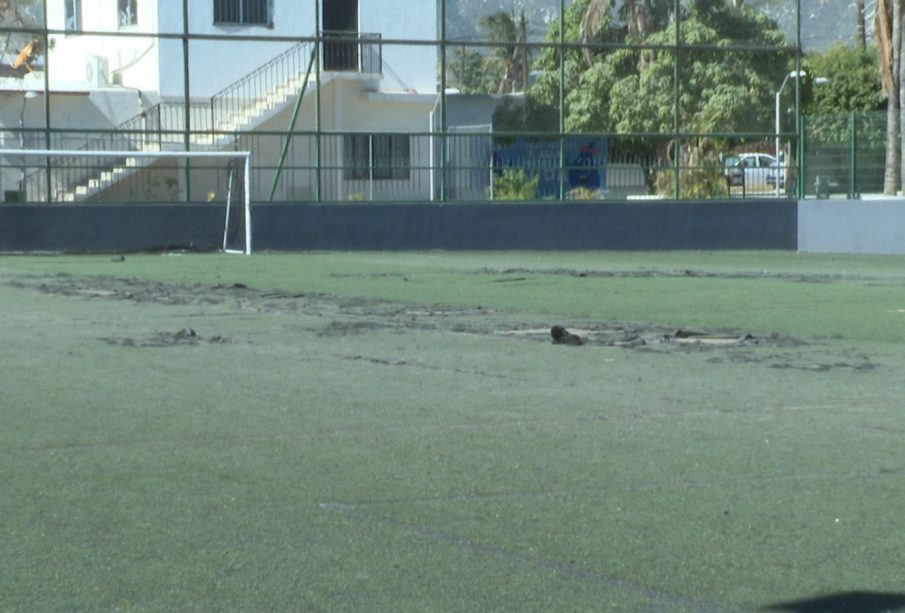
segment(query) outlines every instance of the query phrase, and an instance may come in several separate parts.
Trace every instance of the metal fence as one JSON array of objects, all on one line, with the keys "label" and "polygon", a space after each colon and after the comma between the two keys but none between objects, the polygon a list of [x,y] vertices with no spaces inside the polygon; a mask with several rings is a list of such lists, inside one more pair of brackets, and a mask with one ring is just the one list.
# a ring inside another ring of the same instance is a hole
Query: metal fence
[{"label": "metal fence", "polygon": [[[449,39],[431,40],[386,40],[381,34],[323,31],[306,38],[259,37],[281,49],[274,57],[205,100],[165,100],[109,129],[78,130],[53,127],[45,91],[46,123],[43,128],[25,128],[20,114],[19,126],[5,126],[6,140],[28,148],[89,151],[248,150],[253,154],[252,191],[257,202],[339,203],[348,202],[475,202],[523,200],[590,201],[663,199],[788,198],[844,194],[850,197],[882,189],[882,152],[885,122],[883,115],[813,117],[795,123],[791,113],[772,115],[772,109],[760,104],[750,122],[729,133],[694,133],[682,107],[683,57],[711,55],[772,66],[781,83],[776,99],[801,62],[799,43],[771,46],[740,44],[728,48],[698,47],[678,38],[654,45],[567,42],[560,23],[559,38],[511,43]],[[189,183],[198,162],[162,162],[128,167],[129,159],[56,156],[42,161],[6,156],[0,162],[5,199],[38,202],[121,201],[125,198],[202,201],[218,189],[195,189]],[[671,59],[672,68],[662,74],[662,94],[673,99],[674,114],[647,132],[586,133],[566,130],[568,105],[567,61],[581,62],[591,52],[605,56],[616,52]],[[385,75],[403,91],[411,92],[388,64],[424,50],[438,54],[436,97],[427,131],[422,124],[410,130],[329,130],[320,125],[321,79],[337,73],[357,73],[361,82],[375,83]],[[475,57],[508,62],[500,85],[518,106],[535,78],[555,92],[544,125],[525,124],[537,132],[519,132],[501,125],[461,126],[446,120],[447,86],[469,84],[468,65]],[[140,181],[167,189],[100,188],[100,178],[113,175]],[[306,95],[317,100],[308,106],[306,129],[296,126],[296,117]],[[282,125],[291,113],[292,124],[276,132],[269,120],[279,116]],[[54,33],[46,28],[33,33],[46,40]],[[183,68],[191,81],[187,49]]]},{"label": "metal fence", "polygon": [[[855,197],[883,191],[886,113],[859,113],[804,118],[800,168],[796,163],[794,141],[788,147],[787,165],[740,168],[731,165],[739,158],[759,156],[772,160],[772,140],[763,138],[728,147],[703,159],[691,157],[688,150],[664,137],[660,140],[679,160],[631,153],[636,137],[609,134],[553,135],[495,134],[489,126],[446,132],[219,132],[212,130],[159,129],[161,125],[184,125],[186,112],[178,105],[159,105],[114,131],[52,131],[49,148],[91,151],[176,151],[188,146],[195,150],[247,150],[253,153],[252,192],[257,202],[458,202],[579,200],[592,201],[672,199],[677,190],[681,198],[795,198],[800,180],[804,198]],[[168,190],[87,189],[102,177],[120,173],[129,163],[122,159],[59,156],[46,161],[8,158],[0,160],[0,168],[8,177],[4,185],[21,184],[6,199],[39,202],[117,201],[152,197],[183,200],[185,169],[169,161],[129,169],[128,177],[139,176],[144,184],[167,185]],[[208,106],[192,107],[191,125],[207,127],[211,120]],[[31,130],[23,142],[43,147],[44,132]],[[192,190],[191,200],[206,199],[208,188]]]},{"label": "metal fence", "polygon": [[801,175],[805,195],[820,198],[844,196],[855,200],[866,194],[882,194],[884,186],[886,135],[886,111],[872,112],[859,112],[803,117],[803,151]]}]

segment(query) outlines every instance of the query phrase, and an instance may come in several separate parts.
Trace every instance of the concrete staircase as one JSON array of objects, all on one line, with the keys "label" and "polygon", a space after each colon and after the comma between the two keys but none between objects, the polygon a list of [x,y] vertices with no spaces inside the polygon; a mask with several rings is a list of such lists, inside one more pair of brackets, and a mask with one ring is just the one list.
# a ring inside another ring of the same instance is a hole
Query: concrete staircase
[{"label": "concrete staircase", "polygon": [[[307,79],[306,95],[312,91],[313,80],[311,71],[312,49],[311,43],[301,43],[292,47],[255,71],[243,77],[212,97],[209,102],[192,104],[189,110],[189,145],[193,151],[211,151],[228,150],[234,145],[236,133],[251,130],[280,112],[296,101]],[[113,133],[89,141],[80,149],[86,151],[127,151],[150,152],[185,150],[186,110],[184,104],[163,102],[118,125]],[[121,157],[108,160],[100,154],[98,167],[87,168],[83,158],[69,158],[51,159],[51,200],[55,202],[88,201],[157,161],[152,157]],[[46,201],[47,182],[45,170],[28,177],[27,193],[35,200]]]}]

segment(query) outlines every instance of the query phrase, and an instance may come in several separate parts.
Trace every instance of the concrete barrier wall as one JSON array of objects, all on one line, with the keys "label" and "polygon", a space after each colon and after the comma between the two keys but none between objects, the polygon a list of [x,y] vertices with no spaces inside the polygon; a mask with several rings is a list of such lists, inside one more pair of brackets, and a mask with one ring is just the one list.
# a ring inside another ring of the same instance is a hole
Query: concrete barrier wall
[{"label": "concrete barrier wall", "polygon": [[905,254],[905,199],[889,200],[809,200],[800,202],[798,208],[798,250],[806,252],[872,254]]},{"label": "concrete barrier wall", "polygon": [[209,251],[222,246],[224,214],[222,208],[200,205],[21,205],[2,204],[0,208],[0,251],[13,252],[113,252],[187,248]]},{"label": "concrete barrier wall", "polygon": [[[798,235],[796,202],[785,200],[740,201],[487,204],[347,204],[313,205],[289,204],[258,205],[253,210],[254,250],[510,250],[650,250],[795,249]],[[8,204],[0,206],[0,251],[114,252],[180,248],[215,249],[222,243],[223,208],[209,205],[30,205]]]}]

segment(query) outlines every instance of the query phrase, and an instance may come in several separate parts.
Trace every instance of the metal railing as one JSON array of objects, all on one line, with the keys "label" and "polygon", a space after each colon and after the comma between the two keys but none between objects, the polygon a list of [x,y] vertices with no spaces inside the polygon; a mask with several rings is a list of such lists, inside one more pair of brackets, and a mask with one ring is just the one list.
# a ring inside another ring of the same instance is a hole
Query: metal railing
[{"label": "metal railing", "polygon": [[211,127],[215,130],[232,131],[254,115],[254,110],[267,104],[268,96],[281,95],[287,96],[293,92],[287,90],[282,94],[278,93],[281,88],[291,85],[297,89],[301,84],[296,82],[304,77],[311,52],[311,45],[307,43],[300,43],[291,47],[262,66],[244,76],[212,96],[210,102]]},{"label": "metal railing", "polygon": [[322,70],[330,72],[356,72],[368,74],[382,74],[382,36],[378,33],[365,33],[334,31],[324,31],[322,46]]},{"label": "metal railing", "polygon": [[[114,130],[107,132],[51,132],[50,145],[52,149],[61,150],[74,149],[85,152],[126,151],[161,151],[185,146],[186,127],[198,128],[204,136],[193,143],[197,145],[210,144],[210,116],[208,105],[203,103],[190,104],[188,111],[188,124],[185,104],[177,103],[160,103],[121,123]],[[92,158],[63,156],[54,158],[27,175],[25,182],[26,194],[32,199],[44,201],[64,200],[80,191],[87,193],[86,189],[104,173],[114,173],[116,169],[125,167],[126,159],[104,156],[96,159]],[[48,188],[52,192],[48,199]]]}]

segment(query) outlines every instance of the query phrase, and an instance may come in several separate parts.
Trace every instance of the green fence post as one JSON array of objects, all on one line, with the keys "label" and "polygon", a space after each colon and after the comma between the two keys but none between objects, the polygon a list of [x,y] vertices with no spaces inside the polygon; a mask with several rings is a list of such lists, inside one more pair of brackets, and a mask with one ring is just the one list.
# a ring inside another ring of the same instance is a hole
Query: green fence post
[{"label": "green fence post", "polygon": [[268,201],[272,203],[278,186],[279,181],[291,143],[293,134],[306,91],[310,76],[316,57],[316,45],[312,51],[311,56],[308,64],[303,83],[296,102],[282,149],[269,194]]},{"label": "green fence post", "polygon": [[800,124],[798,150],[798,170],[796,194],[798,200],[804,199],[805,195],[806,159],[807,125],[807,120],[806,116],[800,116]]},{"label": "green fence post", "polygon": [[559,89],[558,93],[559,115],[559,201],[565,201],[565,151],[564,147],[565,113],[564,105],[565,93],[565,61],[564,56],[565,48],[564,21],[565,0],[560,0],[559,25]]},{"label": "green fence post", "polygon": [[848,195],[849,199],[855,199],[859,191],[857,185],[857,135],[856,112],[852,111],[850,115],[850,170],[849,193]]},{"label": "green fence post", "polygon": [[315,54],[315,96],[314,100],[315,110],[315,202],[322,203],[322,127],[321,104],[321,73],[322,51],[322,34],[320,8],[320,0],[314,0],[315,30],[314,50]]},{"label": "green fence post", "polygon": [[[183,0],[182,7],[182,15],[183,29],[182,36],[183,58],[184,111],[185,115],[184,128],[184,147],[187,152],[191,150],[191,107],[190,84],[191,80],[189,54],[190,54],[189,43],[190,37],[188,0]],[[184,200],[187,204],[191,202],[190,167],[190,158],[185,158],[184,163],[184,179],[185,183]]]}]

